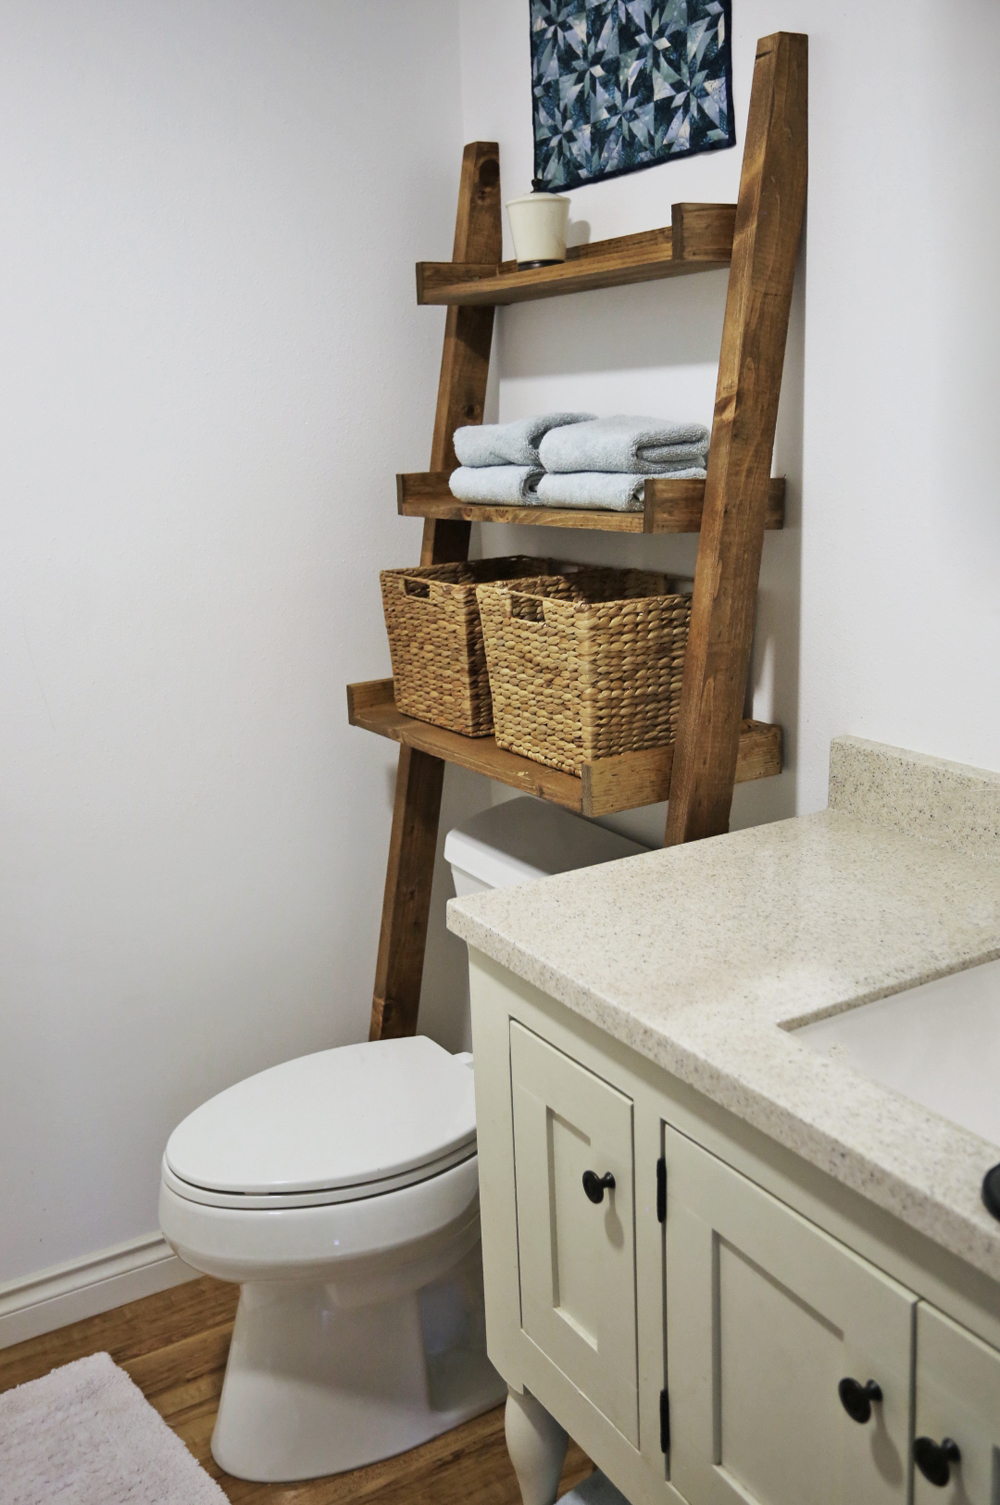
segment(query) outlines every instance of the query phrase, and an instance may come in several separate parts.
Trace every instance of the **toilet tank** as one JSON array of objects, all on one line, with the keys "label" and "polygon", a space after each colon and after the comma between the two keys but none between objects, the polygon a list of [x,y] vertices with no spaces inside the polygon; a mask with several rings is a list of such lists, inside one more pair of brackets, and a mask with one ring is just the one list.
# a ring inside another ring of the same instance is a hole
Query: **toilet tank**
[{"label": "toilet tank", "polygon": [[634,841],[596,825],[558,807],[524,795],[485,810],[448,832],[443,853],[453,872],[456,895],[461,896],[488,889],[498,888],[642,853],[648,849]]}]

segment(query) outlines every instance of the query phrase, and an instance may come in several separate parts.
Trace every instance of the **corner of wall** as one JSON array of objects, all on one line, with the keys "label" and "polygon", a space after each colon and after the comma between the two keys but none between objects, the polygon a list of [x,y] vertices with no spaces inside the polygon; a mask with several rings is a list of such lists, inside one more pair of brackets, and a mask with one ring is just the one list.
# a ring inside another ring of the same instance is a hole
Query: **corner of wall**
[{"label": "corner of wall", "polygon": [[1000,773],[846,735],[831,741],[829,807],[871,824],[886,826],[935,845],[951,847],[973,857],[1000,860]]}]

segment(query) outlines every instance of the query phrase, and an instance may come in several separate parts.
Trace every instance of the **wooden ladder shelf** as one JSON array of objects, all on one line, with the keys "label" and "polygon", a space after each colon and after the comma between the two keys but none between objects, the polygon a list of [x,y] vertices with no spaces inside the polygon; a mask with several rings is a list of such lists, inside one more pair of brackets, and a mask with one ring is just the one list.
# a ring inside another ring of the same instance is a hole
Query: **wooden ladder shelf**
[{"label": "wooden ladder shelf", "polygon": [[[445,762],[451,761],[585,815],[600,815],[668,799],[666,843],[670,845],[723,833],[728,827],[734,783],[781,772],[781,729],[742,719],[764,533],[784,523],[784,485],[770,470],[795,265],[805,204],[807,164],[807,37],[781,32],[758,42],[737,205],[675,204],[670,227],[572,249],[564,264],[526,272],[502,261],[500,170],[496,143],[471,143],[464,151],[452,262],[417,264],[417,302],[448,305],[430,470],[398,477],[398,511],[424,519],[422,565],[466,559],[472,520],[641,533],[700,532],[676,743],[667,747],[599,760],[574,777],[498,748],[493,738],[468,738],[404,715],[394,705],[391,679],[348,686],[349,721],[401,744],[369,1036],[374,1039],[413,1034],[416,1029]],[[730,272],[706,481],[646,481],[644,512],[612,513],[533,507],[468,506],[448,491],[448,473],[457,466],[452,439],[456,426],[482,423],[494,317],[498,305],[726,267]]]}]

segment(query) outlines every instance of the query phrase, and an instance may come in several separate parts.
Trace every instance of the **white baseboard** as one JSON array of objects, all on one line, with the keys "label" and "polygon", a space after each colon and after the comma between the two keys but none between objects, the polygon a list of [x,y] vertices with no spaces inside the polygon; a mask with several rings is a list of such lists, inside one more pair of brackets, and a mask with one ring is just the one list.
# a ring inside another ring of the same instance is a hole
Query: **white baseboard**
[{"label": "white baseboard", "polygon": [[198,1277],[196,1272],[179,1260],[158,1231],[13,1281],[0,1284],[0,1345],[1,1349]]}]

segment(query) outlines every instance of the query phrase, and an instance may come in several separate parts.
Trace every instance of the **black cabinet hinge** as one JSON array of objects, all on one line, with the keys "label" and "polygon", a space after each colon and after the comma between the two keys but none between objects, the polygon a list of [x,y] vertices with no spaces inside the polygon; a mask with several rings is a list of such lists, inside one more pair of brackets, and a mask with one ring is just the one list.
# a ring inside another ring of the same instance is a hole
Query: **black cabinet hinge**
[{"label": "black cabinet hinge", "polygon": [[665,1158],[661,1157],[657,1163],[657,1185],[656,1208],[658,1220],[662,1223],[666,1221],[666,1187],[667,1179]]},{"label": "black cabinet hinge", "polygon": [[660,1445],[662,1453],[667,1454],[670,1448],[670,1420],[668,1391],[664,1388],[660,1393]]}]

